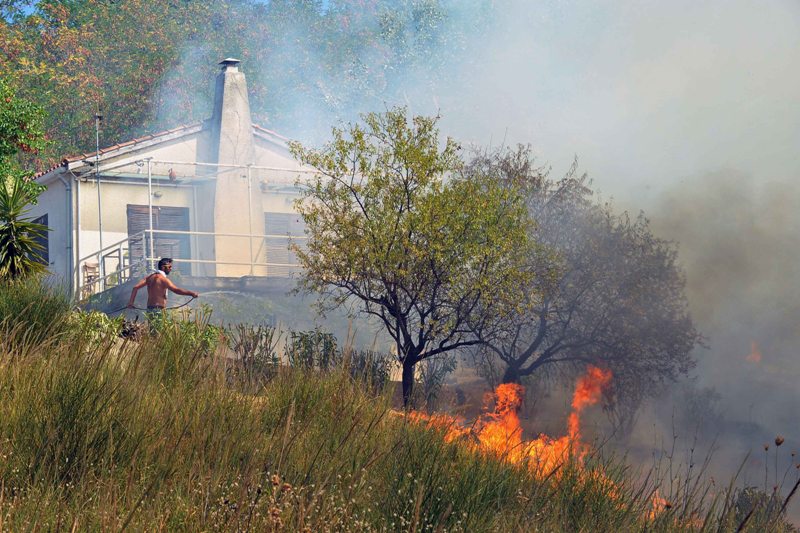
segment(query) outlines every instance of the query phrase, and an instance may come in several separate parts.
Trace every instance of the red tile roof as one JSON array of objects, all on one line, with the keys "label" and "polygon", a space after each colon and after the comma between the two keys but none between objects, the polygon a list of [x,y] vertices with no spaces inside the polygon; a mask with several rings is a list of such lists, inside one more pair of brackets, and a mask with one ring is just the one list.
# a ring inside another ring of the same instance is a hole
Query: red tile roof
[{"label": "red tile roof", "polygon": [[[57,165],[34,175],[32,179],[37,179],[50,172],[58,168],[69,164],[75,162],[93,158],[116,150],[148,141],[172,134],[192,129],[198,126],[204,125],[204,122],[198,122],[147,135],[100,149],[99,152],[89,152],[78,155],[66,157]],[[256,132],[264,133],[277,138],[288,143],[289,139],[271,130],[262,127],[256,124],[251,124]]]},{"label": "red tile roof", "polygon": [[32,179],[37,179],[50,172],[60,167],[65,166],[71,163],[87,159],[91,159],[104,154],[123,148],[168,135],[192,129],[204,123],[201,122],[179,126],[175,128],[147,135],[100,149],[99,152],[89,152],[78,155],[65,157],[58,165],[55,165],[48,169],[34,175]]}]

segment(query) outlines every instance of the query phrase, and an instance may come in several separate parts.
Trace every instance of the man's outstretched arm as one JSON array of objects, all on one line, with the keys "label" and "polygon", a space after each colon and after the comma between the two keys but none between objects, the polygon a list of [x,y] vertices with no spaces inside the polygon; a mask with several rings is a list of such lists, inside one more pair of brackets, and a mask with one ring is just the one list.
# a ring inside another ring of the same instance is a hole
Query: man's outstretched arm
[{"label": "man's outstretched arm", "polygon": [[179,295],[191,296],[194,298],[196,298],[200,295],[196,292],[184,289],[178,287],[173,283],[169,280],[167,280],[167,288],[172,292]]},{"label": "man's outstretched arm", "polygon": [[133,287],[130,298],[128,303],[128,307],[134,307],[135,300],[138,290],[146,285],[147,279],[148,278],[144,278]]}]

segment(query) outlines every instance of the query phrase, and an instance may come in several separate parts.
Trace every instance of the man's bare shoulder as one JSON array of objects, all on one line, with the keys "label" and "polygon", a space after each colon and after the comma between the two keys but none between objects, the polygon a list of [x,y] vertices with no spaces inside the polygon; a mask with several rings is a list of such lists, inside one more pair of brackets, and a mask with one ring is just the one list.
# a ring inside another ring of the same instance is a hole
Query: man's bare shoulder
[{"label": "man's bare shoulder", "polygon": [[151,274],[152,279],[153,279],[152,283],[161,286],[170,287],[174,287],[174,283],[165,275],[159,272]]}]

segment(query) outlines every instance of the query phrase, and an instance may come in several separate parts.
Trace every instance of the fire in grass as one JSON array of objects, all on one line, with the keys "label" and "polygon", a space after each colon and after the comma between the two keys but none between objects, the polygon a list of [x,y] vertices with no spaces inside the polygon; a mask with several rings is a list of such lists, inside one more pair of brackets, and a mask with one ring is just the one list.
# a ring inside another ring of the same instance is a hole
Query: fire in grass
[{"label": "fire in grass", "polygon": [[612,375],[610,371],[589,365],[586,373],[577,380],[572,402],[572,410],[567,421],[568,433],[558,439],[542,434],[534,440],[524,440],[519,414],[524,398],[525,387],[517,384],[500,384],[494,392],[495,406],[494,412],[483,414],[471,425],[465,423],[464,419],[442,414],[427,415],[419,412],[408,413],[410,419],[444,430],[446,440],[464,442],[481,452],[496,456],[515,464],[525,464],[540,476],[550,476],[568,460],[582,461],[591,448],[581,441],[580,421],[581,413],[588,407],[598,403],[603,393],[611,383]]}]

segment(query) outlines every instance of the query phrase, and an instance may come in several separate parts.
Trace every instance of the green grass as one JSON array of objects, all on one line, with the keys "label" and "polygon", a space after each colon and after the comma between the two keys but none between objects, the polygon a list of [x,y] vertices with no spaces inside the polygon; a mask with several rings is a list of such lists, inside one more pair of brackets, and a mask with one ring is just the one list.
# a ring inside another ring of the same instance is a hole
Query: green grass
[{"label": "green grass", "polygon": [[[686,503],[649,518],[654,480],[640,484],[622,461],[588,457],[585,464],[565,464],[556,474],[542,480],[527,469],[476,452],[464,443],[446,443],[440,432],[411,423],[391,410],[390,394],[372,392],[345,367],[325,371],[282,367],[257,380],[233,371],[235,363],[218,355],[202,322],[162,324],[162,335],[138,343],[119,341],[112,326],[106,336],[86,327],[88,319],[68,320],[68,334],[56,320],[55,337],[30,334],[16,322],[5,322],[0,335],[0,529],[153,530],[360,531],[733,531],[741,522],[730,491],[717,495],[687,491]],[[782,530],[783,522],[757,509],[744,527],[745,531]]]},{"label": "green grass", "polygon": [[51,287],[42,283],[35,277],[30,277],[15,281],[0,280],[0,326],[5,331],[18,330],[14,338],[19,341],[24,340],[26,345],[36,344],[57,337],[67,329],[66,322],[70,308],[70,303],[64,291],[57,287]]}]

